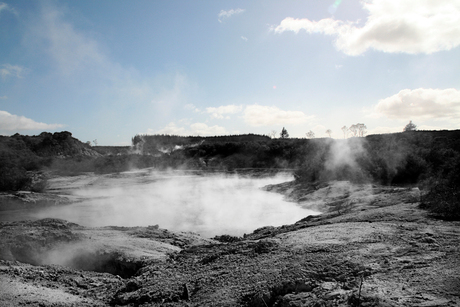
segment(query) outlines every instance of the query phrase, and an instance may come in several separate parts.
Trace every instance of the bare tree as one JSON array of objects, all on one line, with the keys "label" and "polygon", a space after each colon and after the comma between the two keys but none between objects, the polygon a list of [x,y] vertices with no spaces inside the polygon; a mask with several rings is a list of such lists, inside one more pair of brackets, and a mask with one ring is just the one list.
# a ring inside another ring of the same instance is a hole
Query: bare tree
[{"label": "bare tree", "polygon": [[358,134],[358,126],[356,125],[351,125],[348,130],[349,130],[350,133],[351,131],[352,137],[356,137]]},{"label": "bare tree", "polygon": [[276,130],[272,130],[270,134],[269,135],[270,138],[274,139],[276,136],[276,132],[277,134]]},{"label": "bare tree", "polygon": [[350,126],[349,130],[352,134],[353,137],[364,137],[367,132],[367,126],[364,124],[359,123]]},{"label": "bare tree", "polygon": [[331,139],[332,130],[331,129],[327,129],[326,131],[326,135],[327,133]]},{"label": "bare tree", "polygon": [[358,132],[358,136],[363,137],[366,135],[367,131],[367,126],[364,124],[362,124],[358,123],[357,126]]},{"label": "bare tree", "polygon": [[314,132],[310,130],[310,131],[306,133],[307,138],[311,138],[309,139],[314,138],[315,138],[315,136]]},{"label": "bare tree", "polygon": [[280,138],[289,138],[289,135],[286,129],[285,128],[284,126],[280,134]]},{"label": "bare tree", "polygon": [[349,130],[347,126],[344,126],[340,129],[342,130],[344,134],[344,138],[347,138],[348,136],[348,134]]},{"label": "bare tree", "polygon": [[98,142],[96,138],[95,140],[93,140],[94,145],[97,146],[98,144]]},{"label": "bare tree", "polygon": [[417,126],[410,120],[410,122],[405,126],[403,130],[404,132],[407,131],[415,131],[417,130]]}]

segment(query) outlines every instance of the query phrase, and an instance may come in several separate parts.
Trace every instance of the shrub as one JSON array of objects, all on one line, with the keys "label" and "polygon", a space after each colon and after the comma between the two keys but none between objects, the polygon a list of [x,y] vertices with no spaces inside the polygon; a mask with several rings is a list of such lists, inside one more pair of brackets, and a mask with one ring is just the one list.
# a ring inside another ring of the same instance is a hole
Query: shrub
[{"label": "shrub", "polygon": [[460,161],[458,160],[450,164],[450,171],[445,175],[445,171],[440,173],[434,184],[427,184],[429,185],[427,194],[422,197],[421,208],[426,209],[434,215],[444,219],[453,220],[460,220],[460,192],[458,187],[460,186]]},{"label": "shrub", "polygon": [[460,220],[460,193],[458,190],[458,188],[439,184],[430,189],[430,190],[422,199],[421,208],[426,209],[430,212],[435,216],[445,219],[450,220]]},{"label": "shrub", "polygon": [[58,158],[54,159],[49,167],[50,170],[59,175],[64,176],[69,176],[80,175],[81,173],[94,171],[94,159],[89,157],[78,157],[76,158]]},{"label": "shrub", "polygon": [[30,188],[30,189],[32,192],[41,193],[45,192],[48,187],[48,181],[45,177],[37,182],[33,183]]},{"label": "shrub", "polygon": [[243,238],[224,234],[225,235],[215,236],[213,239],[220,242],[226,243],[230,243],[237,242],[243,240]]},{"label": "shrub", "polygon": [[25,189],[31,184],[31,179],[23,168],[12,166],[14,167],[0,167],[0,191],[16,191]]},{"label": "shrub", "polygon": [[414,154],[409,154],[406,158],[404,163],[396,169],[396,175],[393,177],[392,184],[413,184],[417,183],[420,176],[425,172],[427,168],[427,164],[425,160],[418,156]]}]

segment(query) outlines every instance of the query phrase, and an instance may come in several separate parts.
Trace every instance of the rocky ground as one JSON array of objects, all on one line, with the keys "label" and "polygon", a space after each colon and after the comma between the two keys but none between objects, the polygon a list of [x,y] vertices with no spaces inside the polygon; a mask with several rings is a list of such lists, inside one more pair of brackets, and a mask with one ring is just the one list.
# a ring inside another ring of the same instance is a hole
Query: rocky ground
[{"label": "rocky ground", "polygon": [[192,233],[173,233],[154,225],[147,227],[116,227],[88,228],[61,220],[51,219],[24,222],[4,222],[0,224],[0,273],[0,306],[284,306],[460,306],[460,222],[436,220],[419,208],[420,192],[416,189],[351,184],[347,182],[334,182],[318,186],[306,186],[291,182],[265,188],[282,194],[303,206],[314,204],[324,214],[306,217],[294,224],[280,227],[263,227],[242,238],[224,236],[217,240],[206,239]]}]

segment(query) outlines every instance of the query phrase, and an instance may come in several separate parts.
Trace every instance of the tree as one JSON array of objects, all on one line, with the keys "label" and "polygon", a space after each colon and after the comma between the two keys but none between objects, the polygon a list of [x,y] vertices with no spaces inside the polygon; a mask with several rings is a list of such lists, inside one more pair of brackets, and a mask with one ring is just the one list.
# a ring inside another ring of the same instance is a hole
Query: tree
[{"label": "tree", "polygon": [[96,138],[95,140],[93,140],[94,145],[97,146],[98,144],[98,142]]},{"label": "tree", "polygon": [[364,124],[362,124],[358,123],[357,126],[358,132],[358,136],[360,137],[364,137],[367,132],[367,126]]},{"label": "tree", "polygon": [[359,123],[357,124],[351,125],[349,129],[347,129],[351,132],[353,137],[364,137],[367,132],[367,126],[364,124]]},{"label": "tree", "polygon": [[347,126],[344,126],[340,129],[342,130],[344,134],[344,138],[347,138],[349,130]]},{"label": "tree", "polygon": [[274,139],[276,136],[276,130],[272,130],[270,134],[269,135],[270,138]]},{"label": "tree", "polygon": [[348,130],[352,133],[352,137],[356,137],[358,134],[358,126],[356,125],[351,125]]},{"label": "tree", "polygon": [[285,128],[284,126],[280,134],[280,138],[289,138],[289,135],[286,129]]},{"label": "tree", "polygon": [[326,135],[327,133],[331,139],[331,137],[332,131],[330,130],[332,129],[327,129],[326,131]]},{"label": "tree", "polygon": [[309,139],[314,138],[315,138],[315,136],[314,132],[310,130],[310,131],[306,133],[307,138],[311,138]]},{"label": "tree", "polygon": [[404,128],[403,130],[404,132],[407,131],[416,131],[417,127],[411,120]]}]

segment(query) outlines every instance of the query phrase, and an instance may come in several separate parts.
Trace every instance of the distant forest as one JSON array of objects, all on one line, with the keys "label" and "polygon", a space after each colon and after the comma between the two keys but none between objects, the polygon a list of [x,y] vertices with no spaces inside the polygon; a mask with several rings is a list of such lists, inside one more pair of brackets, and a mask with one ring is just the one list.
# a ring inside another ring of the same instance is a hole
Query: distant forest
[{"label": "distant forest", "polygon": [[[137,135],[132,138],[132,146],[121,147],[101,146],[91,146],[72,137],[70,132],[49,133],[44,132],[37,136],[25,136],[17,134],[9,137],[0,135],[0,191],[12,191],[27,189],[39,192],[47,187],[36,178],[45,178],[54,175],[77,175],[85,172],[110,173],[150,167],[160,170],[170,169],[228,171],[250,168],[257,169],[291,169],[299,182],[314,183],[332,180],[346,180],[387,185],[418,186],[423,189],[446,187],[456,191],[460,185],[460,130],[453,131],[407,131],[399,133],[354,137],[346,139],[316,138],[309,139],[277,138],[253,134],[210,137],[186,137],[166,135]],[[449,192],[450,197],[458,197],[458,192]]]}]

